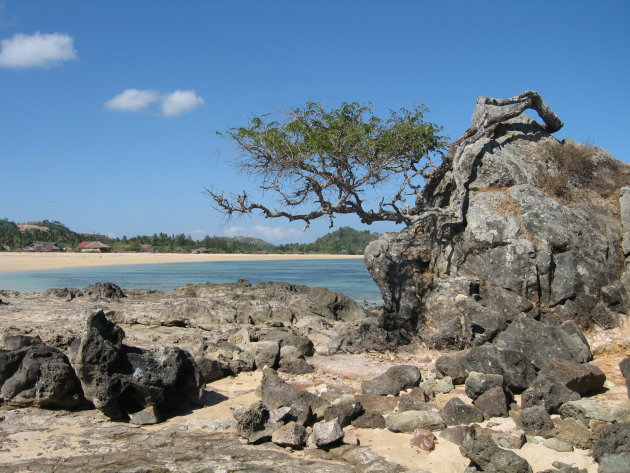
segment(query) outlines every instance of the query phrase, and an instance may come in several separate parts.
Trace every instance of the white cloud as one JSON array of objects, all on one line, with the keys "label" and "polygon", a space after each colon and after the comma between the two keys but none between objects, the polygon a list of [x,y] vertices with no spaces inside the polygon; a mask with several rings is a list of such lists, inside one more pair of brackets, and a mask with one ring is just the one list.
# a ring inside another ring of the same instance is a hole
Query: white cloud
[{"label": "white cloud", "polygon": [[66,61],[72,60],[77,58],[77,54],[74,48],[73,39],[71,36],[59,33],[43,34],[38,32],[32,35],[27,35],[19,33],[15,34],[11,39],[5,39],[0,42],[0,67],[13,68],[46,67],[54,66]]},{"label": "white cloud", "polygon": [[294,235],[302,235],[303,232],[292,228],[274,227],[259,225],[251,227],[231,226],[224,231],[225,236],[250,236],[259,238],[271,242],[278,242]]},{"label": "white cloud", "polygon": [[157,92],[150,90],[127,89],[109,100],[105,102],[105,106],[111,110],[136,112],[145,108],[154,102],[161,100],[161,96]]},{"label": "white cloud", "polygon": [[165,96],[163,101],[162,108],[164,115],[169,117],[176,116],[194,109],[200,106],[204,103],[204,98],[197,96],[194,90],[185,91],[181,90],[177,90]]}]

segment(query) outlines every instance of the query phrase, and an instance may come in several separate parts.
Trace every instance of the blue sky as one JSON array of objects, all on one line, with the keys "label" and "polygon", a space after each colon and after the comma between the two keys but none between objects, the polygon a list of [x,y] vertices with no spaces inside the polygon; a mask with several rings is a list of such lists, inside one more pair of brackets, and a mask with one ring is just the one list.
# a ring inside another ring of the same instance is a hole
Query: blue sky
[{"label": "blue sky", "polygon": [[[212,207],[203,187],[239,191],[253,187],[256,182],[230,165],[230,145],[214,132],[245,124],[247,117],[295,107],[316,100],[332,108],[343,101],[373,101],[378,112],[424,103],[432,110],[427,119],[444,127],[444,132],[455,140],[467,127],[477,96],[509,97],[529,89],[538,90],[566,124],[556,137],[574,139],[606,148],[619,159],[628,161],[630,68],[630,3],[626,1],[482,1],[258,0],[244,1],[0,0],[0,217],[20,222],[47,218],[63,222],[76,231],[121,235],[151,234],[156,232],[221,235],[247,234],[275,242],[312,241],[329,230],[325,220],[302,232],[302,224],[245,217],[228,221]],[[391,225],[361,226],[356,218],[346,217],[335,223],[379,232],[397,229]]]}]

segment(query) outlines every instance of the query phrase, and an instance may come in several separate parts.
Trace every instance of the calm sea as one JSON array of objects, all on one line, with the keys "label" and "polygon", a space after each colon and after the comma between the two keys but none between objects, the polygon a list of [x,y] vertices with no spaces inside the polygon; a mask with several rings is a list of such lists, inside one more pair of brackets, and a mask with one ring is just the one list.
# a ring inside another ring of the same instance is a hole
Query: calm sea
[{"label": "calm sea", "polygon": [[80,288],[99,282],[112,282],[125,289],[148,288],[168,291],[188,283],[225,283],[234,282],[239,279],[246,279],[255,284],[266,281],[279,281],[324,288],[343,293],[360,303],[382,304],[380,292],[373,281],[361,259],[349,260],[306,260],[176,263],[64,269],[0,274],[0,289],[16,290],[22,292],[42,291],[49,288],[75,287]]}]

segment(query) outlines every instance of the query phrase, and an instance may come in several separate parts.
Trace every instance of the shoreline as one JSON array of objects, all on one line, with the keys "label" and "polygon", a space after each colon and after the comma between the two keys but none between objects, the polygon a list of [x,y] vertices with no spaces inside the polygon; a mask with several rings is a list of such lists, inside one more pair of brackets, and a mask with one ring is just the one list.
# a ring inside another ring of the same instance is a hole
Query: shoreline
[{"label": "shoreline", "polygon": [[225,261],[268,261],[291,260],[342,259],[354,259],[363,258],[362,255],[299,254],[199,254],[177,253],[39,253],[17,252],[0,252],[0,274],[57,269],[136,265],[147,264],[183,263]]}]

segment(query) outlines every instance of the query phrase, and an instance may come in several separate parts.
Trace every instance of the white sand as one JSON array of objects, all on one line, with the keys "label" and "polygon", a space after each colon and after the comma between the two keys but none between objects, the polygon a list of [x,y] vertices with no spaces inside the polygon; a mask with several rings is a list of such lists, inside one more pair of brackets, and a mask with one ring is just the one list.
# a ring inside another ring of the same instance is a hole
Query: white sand
[{"label": "white sand", "polygon": [[110,266],[146,264],[177,263],[221,261],[267,261],[290,260],[341,259],[352,259],[363,258],[359,255],[291,254],[201,254],[201,255],[177,253],[56,253],[0,252],[0,273],[53,269]]}]

